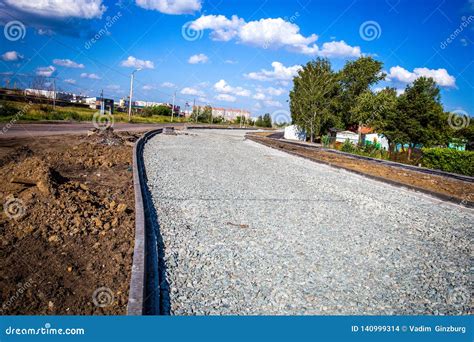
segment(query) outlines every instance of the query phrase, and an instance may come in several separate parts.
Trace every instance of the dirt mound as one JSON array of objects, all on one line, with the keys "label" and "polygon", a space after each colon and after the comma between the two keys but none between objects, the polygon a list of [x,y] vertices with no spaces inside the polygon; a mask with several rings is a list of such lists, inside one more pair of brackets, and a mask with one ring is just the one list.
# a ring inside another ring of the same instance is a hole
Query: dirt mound
[{"label": "dirt mound", "polygon": [[122,134],[120,135],[115,133],[112,127],[108,127],[102,129],[94,128],[88,131],[88,140],[93,143],[111,146],[115,146],[126,145],[133,146],[134,142],[138,139],[138,135],[128,134]]},{"label": "dirt mound", "polygon": [[[106,136],[82,137],[67,136],[42,138],[35,141],[29,153],[20,154],[0,168],[0,177],[5,180],[0,184],[3,208],[0,218],[2,238],[0,245],[0,298],[1,302],[0,313],[5,314],[124,314],[126,309],[134,240],[134,210],[132,172],[132,147],[125,144],[134,135],[111,133]],[[101,298],[107,298],[107,303],[100,303]],[[112,138],[120,145],[111,144]],[[105,288],[106,296],[102,296]]]}]

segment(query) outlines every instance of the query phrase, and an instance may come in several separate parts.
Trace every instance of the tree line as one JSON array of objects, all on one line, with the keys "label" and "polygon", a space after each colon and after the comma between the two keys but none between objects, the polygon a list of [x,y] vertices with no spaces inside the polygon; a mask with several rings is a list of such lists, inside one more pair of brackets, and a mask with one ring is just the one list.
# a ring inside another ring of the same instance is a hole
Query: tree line
[{"label": "tree line", "polygon": [[319,136],[327,133],[330,128],[349,129],[364,126],[370,126],[387,138],[391,151],[396,144],[409,145],[408,154],[416,146],[421,145],[425,147],[438,146],[446,146],[454,137],[472,141],[474,131],[472,122],[461,129],[454,130],[448,123],[450,114],[444,111],[438,86],[432,78],[420,77],[406,87],[403,93],[398,96],[396,89],[388,87],[377,92],[372,90],[377,83],[385,79],[386,75],[382,70],[383,64],[371,57],[362,57],[356,60],[347,62],[339,72],[334,71],[328,59],[318,58],[307,63],[293,79],[293,88],[289,93],[292,122],[308,131],[312,143]]}]

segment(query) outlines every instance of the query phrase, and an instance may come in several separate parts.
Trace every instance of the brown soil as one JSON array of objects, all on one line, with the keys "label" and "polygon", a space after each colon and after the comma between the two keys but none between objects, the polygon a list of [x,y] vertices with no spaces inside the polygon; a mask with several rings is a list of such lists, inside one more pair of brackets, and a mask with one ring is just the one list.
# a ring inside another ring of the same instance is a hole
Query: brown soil
[{"label": "brown soil", "polygon": [[340,167],[368,175],[382,178],[387,180],[419,189],[429,191],[454,198],[458,200],[460,204],[472,204],[474,201],[474,183],[457,180],[436,175],[431,175],[409,170],[388,166],[365,160],[361,160],[317,149],[309,149],[284,142],[284,141],[269,139],[267,133],[254,135],[247,135],[251,139],[260,142],[268,146],[292,153],[312,160]]},{"label": "brown soil", "polygon": [[71,135],[36,138],[0,139],[0,192],[2,207],[0,218],[1,241],[0,246],[0,293],[2,314],[124,314],[126,309],[134,243],[134,195],[132,177],[132,145],[139,135],[107,131],[78,136]]}]

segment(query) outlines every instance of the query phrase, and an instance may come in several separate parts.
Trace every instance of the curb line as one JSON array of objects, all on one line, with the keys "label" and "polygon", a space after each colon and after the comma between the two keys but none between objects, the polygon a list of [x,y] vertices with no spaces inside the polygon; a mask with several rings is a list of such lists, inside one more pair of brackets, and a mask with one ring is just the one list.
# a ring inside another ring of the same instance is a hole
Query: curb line
[{"label": "curb line", "polygon": [[[152,255],[146,254],[147,246],[150,242],[149,235],[150,233],[147,228],[145,212],[148,212],[149,201],[146,194],[146,176],[144,168],[143,153],[144,146],[148,140],[154,136],[163,132],[161,128],[146,133],[136,141],[133,150],[133,181],[135,197],[135,233],[134,250],[127,308],[127,315],[143,315],[148,313],[155,314],[159,313],[159,291],[155,291],[150,295],[147,294],[147,283],[150,281],[148,277],[155,277],[159,274],[157,269],[149,275],[147,271],[151,264],[159,265],[157,259],[155,264],[150,258],[157,258],[157,252]],[[147,308],[149,302],[151,302],[151,308]]]}]

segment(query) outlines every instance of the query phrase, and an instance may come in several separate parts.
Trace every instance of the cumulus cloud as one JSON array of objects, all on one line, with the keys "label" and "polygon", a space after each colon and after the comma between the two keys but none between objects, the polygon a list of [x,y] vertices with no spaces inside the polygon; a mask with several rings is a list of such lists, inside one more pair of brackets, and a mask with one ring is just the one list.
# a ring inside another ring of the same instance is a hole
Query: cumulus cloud
[{"label": "cumulus cloud", "polygon": [[190,28],[191,28],[197,31],[201,31],[207,29],[211,29],[211,37],[213,40],[224,41],[228,41],[232,39],[237,36],[241,27],[245,22],[243,19],[239,19],[235,14],[229,19],[222,15],[204,15],[199,18],[191,23]]},{"label": "cumulus cloud", "polygon": [[264,104],[269,107],[275,107],[279,108],[283,107],[283,104],[281,102],[273,100],[268,100],[264,101]]},{"label": "cumulus cloud", "polygon": [[162,84],[161,82],[161,87],[168,88],[174,88],[177,86],[174,83],[170,82],[163,82]]},{"label": "cumulus cloud", "polygon": [[250,79],[261,81],[289,81],[293,79],[293,78],[298,72],[302,67],[299,65],[294,65],[289,67],[285,67],[282,63],[276,61],[271,64],[274,70],[270,70],[262,69],[257,72],[251,72],[247,74],[244,74],[244,76]]},{"label": "cumulus cloud", "polygon": [[48,17],[59,18],[83,18],[85,19],[100,18],[107,8],[102,4],[102,0],[70,0],[66,1],[58,0],[43,0],[39,1],[23,0],[4,0],[4,3],[15,9],[16,9],[22,12],[48,18]]},{"label": "cumulus cloud", "polygon": [[201,0],[136,0],[137,6],[147,9],[152,10],[156,10],[162,13],[175,15],[186,14],[191,14],[197,11],[200,11],[202,6],[201,4]]},{"label": "cumulus cloud", "polygon": [[264,100],[266,99],[266,95],[264,93],[258,92],[260,93],[256,93],[253,97],[253,99],[258,100]]},{"label": "cumulus cloud", "polygon": [[152,85],[144,85],[142,88],[142,89],[148,91],[146,90],[151,90],[156,89],[156,87]]},{"label": "cumulus cloud", "polygon": [[76,80],[72,79],[65,79],[64,82],[70,84],[76,84]]},{"label": "cumulus cloud", "polygon": [[57,69],[53,66],[48,66],[46,67],[38,67],[36,70],[36,75],[41,76],[48,77],[52,76],[52,75],[56,70]]},{"label": "cumulus cloud", "polygon": [[84,68],[84,65],[82,64],[77,63],[69,59],[54,59],[53,62],[55,64],[61,66],[72,68]]},{"label": "cumulus cloud", "polygon": [[266,87],[268,88],[257,87],[257,91],[261,93],[265,93],[272,96],[279,96],[285,93],[286,91],[286,90],[282,88]]},{"label": "cumulus cloud", "polygon": [[233,87],[228,84],[225,80],[222,79],[220,80],[214,84],[214,88],[217,92],[226,94],[230,94],[231,93],[238,96],[242,96],[247,97],[251,95],[250,91],[241,87]]},{"label": "cumulus cloud", "polygon": [[121,62],[121,65],[125,67],[130,67],[138,69],[154,69],[154,64],[152,61],[146,60],[142,60],[132,56],[129,56],[127,59]]},{"label": "cumulus cloud", "polygon": [[201,90],[191,87],[186,87],[181,90],[181,94],[188,95],[204,97],[206,95]]},{"label": "cumulus cloud", "polygon": [[228,94],[219,94],[215,96],[215,99],[221,101],[230,102],[234,102],[236,101],[236,97]]},{"label": "cumulus cloud", "polygon": [[98,74],[92,73],[81,73],[80,77],[82,78],[86,78],[91,79],[99,80],[102,78],[97,75]]},{"label": "cumulus cloud", "polygon": [[211,30],[211,39],[221,41],[229,41],[235,38],[240,43],[252,46],[274,49],[284,48],[287,50],[299,53],[318,56],[329,57],[357,57],[361,55],[360,47],[352,47],[343,41],[336,42],[336,41],[324,43],[320,49],[315,43],[319,37],[315,34],[307,36],[301,35],[299,26],[280,18],[268,18],[255,21],[246,22],[242,19],[234,15],[229,19],[222,15],[203,15],[192,23],[190,27],[195,30],[200,31],[208,29]]},{"label": "cumulus cloud", "polygon": [[188,59],[188,63],[192,64],[207,63],[209,59],[206,55],[201,53],[202,54],[197,54],[192,56]]},{"label": "cumulus cloud", "polygon": [[2,60],[7,61],[17,61],[23,58],[22,54],[21,56],[17,51],[8,51],[1,55]]},{"label": "cumulus cloud", "polygon": [[455,77],[449,74],[446,69],[442,68],[438,69],[429,69],[424,67],[420,68],[416,68],[411,72],[399,66],[390,67],[390,71],[387,76],[387,81],[396,81],[404,83],[411,83],[416,79],[420,77],[429,77],[433,78],[435,82],[439,85],[443,87],[455,87]]}]

